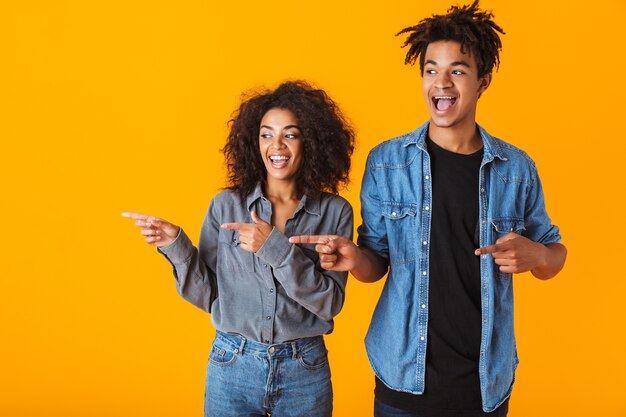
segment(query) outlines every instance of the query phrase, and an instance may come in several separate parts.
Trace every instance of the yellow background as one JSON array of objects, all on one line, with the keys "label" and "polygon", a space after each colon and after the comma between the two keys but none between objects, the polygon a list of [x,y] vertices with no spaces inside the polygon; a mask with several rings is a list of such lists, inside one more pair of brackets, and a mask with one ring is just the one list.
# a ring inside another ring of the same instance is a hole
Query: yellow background
[{"label": "yellow background", "polygon": [[[343,193],[359,211],[358,189],[367,151],[380,141],[410,131],[426,119],[418,68],[405,67],[397,31],[449,6],[449,1],[219,1],[3,1],[0,10],[0,208],[1,212],[0,407],[1,416],[201,416],[206,359],[213,333],[208,316],[177,297],[169,265],[142,242],[136,228],[119,213],[128,210],[152,213],[184,226],[195,242],[208,201],[225,184],[221,153],[227,121],[243,90],[302,77],[329,91],[359,131],[351,187]],[[501,67],[479,105],[478,121],[494,134],[528,151],[538,165],[551,218],[560,226],[570,255],[565,269],[554,281],[542,282],[526,274],[515,277],[517,338],[521,360],[509,416],[626,416],[625,291],[621,221],[624,217],[624,97],[626,5],[623,0],[580,2],[535,0],[512,2],[483,1],[506,31]],[[335,332],[328,337],[335,392],[335,417],[371,416],[374,381],[361,343],[381,287],[350,280],[345,307],[337,319]]]}]

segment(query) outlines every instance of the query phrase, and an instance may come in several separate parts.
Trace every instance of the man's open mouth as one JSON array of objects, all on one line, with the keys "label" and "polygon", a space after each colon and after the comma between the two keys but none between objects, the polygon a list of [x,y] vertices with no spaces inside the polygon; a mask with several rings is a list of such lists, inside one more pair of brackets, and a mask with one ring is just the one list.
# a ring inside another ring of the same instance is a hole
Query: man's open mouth
[{"label": "man's open mouth", "polygon": [[437,110],[442,111],[448,110],[451,106],[455,104],[456,100],[456,97],[448,96],[436,96],[432,98],[434,104],[437,109]]}]

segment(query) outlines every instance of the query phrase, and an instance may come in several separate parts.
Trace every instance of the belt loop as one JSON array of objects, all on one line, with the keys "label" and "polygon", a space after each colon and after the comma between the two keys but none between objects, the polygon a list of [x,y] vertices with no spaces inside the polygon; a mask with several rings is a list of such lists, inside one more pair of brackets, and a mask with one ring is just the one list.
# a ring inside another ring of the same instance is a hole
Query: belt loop
[{"label": "belt loop", "polygon": [[292,351],[292,359],[296,360],[298,356],[297,345],[296,341],[292,341],[291,343]]},{"label": "belt loop", "polygon": [[239,348],[239,354],[242,355],[244,351],[244,347],[246,342],[246,338],[242,336],[241,335],[241,340]]}]

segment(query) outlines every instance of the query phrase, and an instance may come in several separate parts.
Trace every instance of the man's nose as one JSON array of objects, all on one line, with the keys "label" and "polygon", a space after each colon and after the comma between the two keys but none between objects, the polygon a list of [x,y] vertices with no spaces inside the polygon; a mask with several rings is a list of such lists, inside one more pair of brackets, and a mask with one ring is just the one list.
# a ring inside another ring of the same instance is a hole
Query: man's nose
[{"label": "man's nose", "polygon": [[449,73],[443,72],[439,74],[438,74],[436,79],[435,80],[434,86],[437,88],[448,88],[452,87],[453,83]]}]

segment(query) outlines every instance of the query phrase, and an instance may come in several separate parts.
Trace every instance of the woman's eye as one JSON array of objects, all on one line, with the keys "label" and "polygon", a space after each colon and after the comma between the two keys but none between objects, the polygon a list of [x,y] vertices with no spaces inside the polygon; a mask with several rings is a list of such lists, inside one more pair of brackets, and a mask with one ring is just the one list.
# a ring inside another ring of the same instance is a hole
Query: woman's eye
[{"label": "woman's eye", "polygon": [[271,135],[267,133],[261,133],[260,136],[262,138],[267,139],[271,138]]},{"label": "woman's eye", "polygon": [[285,133],[285,138],[290,139],[295,139],[299,138],[299,135],[296,133],[287,133],[286,135]]}]

